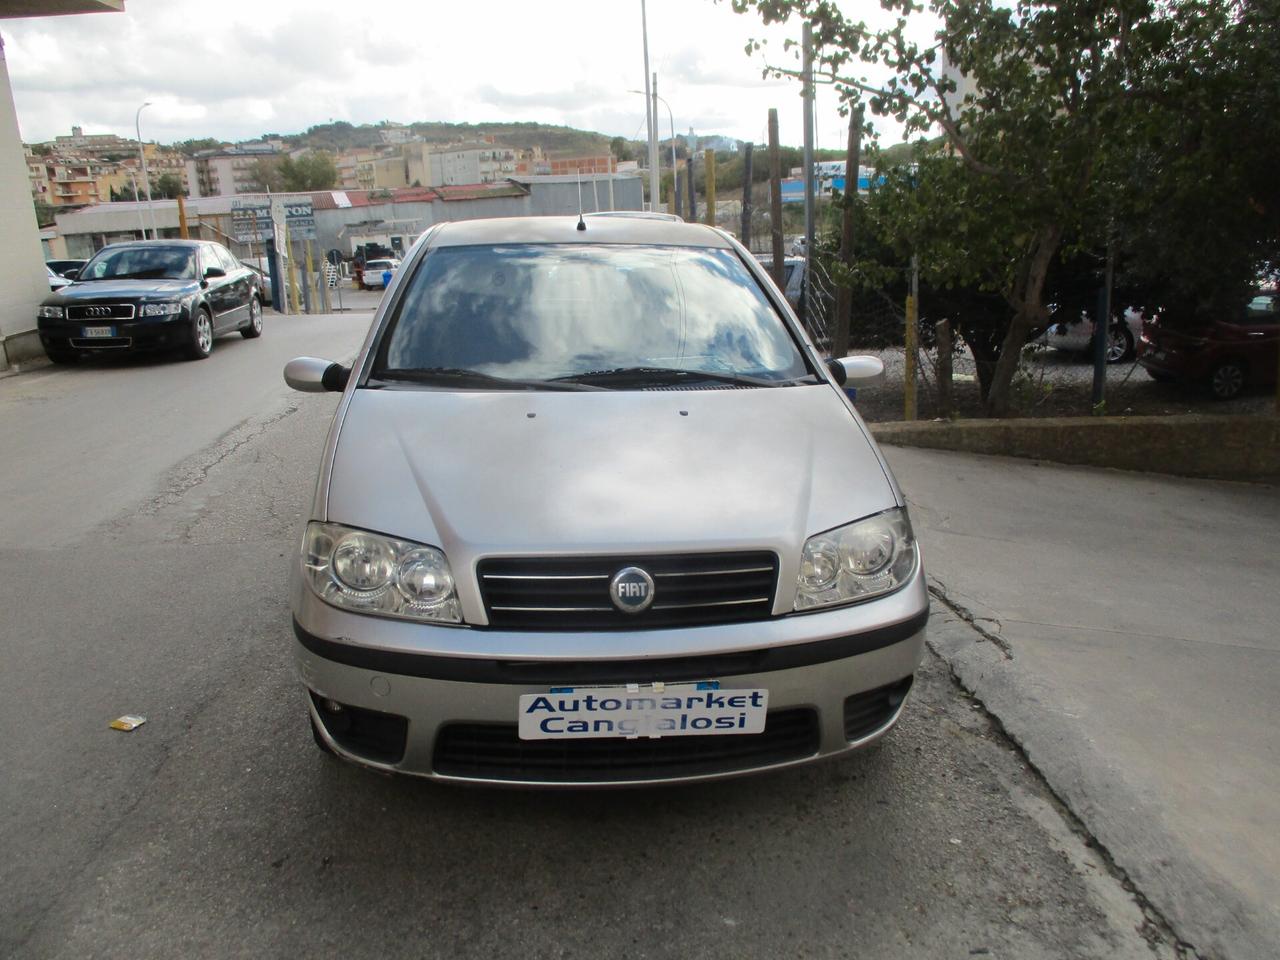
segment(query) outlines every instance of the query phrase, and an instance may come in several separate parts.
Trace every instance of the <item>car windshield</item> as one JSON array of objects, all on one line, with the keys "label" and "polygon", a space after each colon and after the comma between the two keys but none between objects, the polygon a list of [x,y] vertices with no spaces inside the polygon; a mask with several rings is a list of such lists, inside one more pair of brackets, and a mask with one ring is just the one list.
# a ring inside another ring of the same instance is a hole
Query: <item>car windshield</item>
[{"label": "car windshield", "polygon": [[370,269],[388,269],[393,267],[392,261],[386,260],[375,260],[368,262],[367,267]]},{"label": "car windshield", "polygon": [[185,246],[127,246],[105,249],[88,262],[79,275],[78,280],[97,280],[135,278],[142,279],[196,279],[195,250]]},{"label": "car windshield", "polygon": [[690,378],[755,381],[767,386],[810,375],[800,349],[752,276],[732,251],[709,248],[571,244],[563,245],[524,244],[494,247],[444,247],[429,253],[415,272],[377,351],[373,377],[381,380],[414,379],[406,374],[445,371],[524,381],[573,380],[635,387]]}]

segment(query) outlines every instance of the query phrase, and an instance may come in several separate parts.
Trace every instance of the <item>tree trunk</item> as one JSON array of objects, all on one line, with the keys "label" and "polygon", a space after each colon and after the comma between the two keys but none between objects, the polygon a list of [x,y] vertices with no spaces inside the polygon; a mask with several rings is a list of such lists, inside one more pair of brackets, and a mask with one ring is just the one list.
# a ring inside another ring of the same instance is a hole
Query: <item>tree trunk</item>
[{"label": "tree trunk", "polygon": [[1041,228],[1010,299],[1016,310],[1003,341],[986,401],[988,416],[1003,417],[1009,414],[1012,381],[1029,334],[1046,316],[1043,300],[1043,293],[1049,267],[1060,246],[1062,230],[1060,226],[1053,224]]}]

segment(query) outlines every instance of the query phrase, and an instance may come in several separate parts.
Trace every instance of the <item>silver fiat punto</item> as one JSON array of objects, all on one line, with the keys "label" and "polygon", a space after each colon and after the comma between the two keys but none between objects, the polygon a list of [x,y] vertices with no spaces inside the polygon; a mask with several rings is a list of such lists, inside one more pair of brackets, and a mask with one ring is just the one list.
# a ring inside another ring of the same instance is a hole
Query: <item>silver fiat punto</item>
[{"label": "silver fiat punto", "polygon": [[343,392],[323,454],[314,501],[291,572],[297,661],[315,738],[322,749],[375,770],[490,784],[598,786],[699,780],[790,766],[848,751],[878,739],[897,722],[921,656],[930,602],[902,493],[847,394],[884,376],[876,358],[821,359],[775,286],[747,251],[725,232],[671,218],[588,215],[440,223],[421,237],[394,278],[352,367],[308,357],[289,362],[284,377],[297,390]]}]

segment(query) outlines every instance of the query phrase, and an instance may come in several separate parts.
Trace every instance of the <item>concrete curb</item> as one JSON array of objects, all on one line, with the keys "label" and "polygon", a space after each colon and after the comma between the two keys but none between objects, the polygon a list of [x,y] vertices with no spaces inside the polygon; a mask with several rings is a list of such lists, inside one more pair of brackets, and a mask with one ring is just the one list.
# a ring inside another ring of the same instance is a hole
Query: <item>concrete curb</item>
[{"label": "concrete curb", "polygon": [[878,443],[1028,458],[1055,462],[1206,478],[1275,482],[1280,476],[1280,416],[1183,415],[1140,417],[1094,417],[873,423],[868,424]]}]

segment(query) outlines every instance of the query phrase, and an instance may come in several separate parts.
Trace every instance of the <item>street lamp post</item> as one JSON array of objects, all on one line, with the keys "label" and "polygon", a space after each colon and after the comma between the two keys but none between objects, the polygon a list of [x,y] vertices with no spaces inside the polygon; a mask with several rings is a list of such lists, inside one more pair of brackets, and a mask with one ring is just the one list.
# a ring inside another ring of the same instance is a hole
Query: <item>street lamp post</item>
[{"label": "street lamp post", "polygon": [[[677,163],[676,142],[674,128],[673,113],[667,100],[657,94],[655,89],[651,95],[655,100],[660,101],[667,109],[669,116],[669,121],[671,133],[671,161],[673,176],[673,187],[678,173],[677,168]],[[645,91],[637,90],[628,90],[628,92],[641,95],[646,95]]]},{"label": "street lamp post", "polygon": [[654,111],[653,101],[651,98],[646,5],[645,0],[641,0],[642,29],[646,95],[647,135],[648,143],[648,161],[650,168],[650,210],[657,210],[659,184],[657,167],[658,161],[657,146],[656,119],[653,115]]},{"label": "street lamp post", "polygon": [[144,102],[137,110],[135,116],[135,131],[137,135],[144,185],[146,193],[149,214],[151,221],[153,239],[158,239],[158,233],[155,217],[146,158],[140,131],[140,113],[145,107],[150,106],[152,102]]}]

